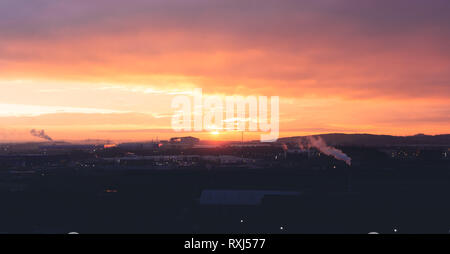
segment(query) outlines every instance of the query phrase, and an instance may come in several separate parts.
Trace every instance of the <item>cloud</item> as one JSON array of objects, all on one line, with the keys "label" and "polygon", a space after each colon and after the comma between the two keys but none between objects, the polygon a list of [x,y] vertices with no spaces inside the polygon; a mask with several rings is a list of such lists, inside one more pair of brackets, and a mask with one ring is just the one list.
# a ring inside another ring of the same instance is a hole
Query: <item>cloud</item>
[{"label": "cloud", "polygon": [[[64,2],[52,0],[43,0],[34,2],[9,0],[1,2],[0,11],[0,56],[3,60],[2,76],[14,76],[47,77],[98,82],[107,79],[121,83],[138,82],[144,84],[158,75],[181,76],[190,79],[189,85],[203,87],[205,92],[242,93],[278,93],[285,96],[302,95],[338,96],[350,98],[373,97],[441,97],[450,92],[450,69],[450,22],[448,1],[404,0],[396,1],[378,0],[358,1],[354,0],[340,1],[329,0],[319,1],[152,1],[131,0],[126,2],[98,0],[86,2]],[[182,82],[159,84],[176,90]]]},{"label": "cloud", "polygon": [[100,125],[103,129],[106,126],[110,128],[112,127],[116,128],[126,126],[170,126],[170,120],[159,119],[147,114],[137,113],[50,113],[45,114],[32,116],[24,116],[16,117],[18,116],[0,117],[0,121],[7,126],[23,127],[30,126],[40,126],[51,127],[49,126],[68,128],[76,126],[80,128],[92,128]]},{"label": "cloud", "polygon": [[28,137],[30,128],[46,128],[56,138],[65,137],[63,133],[45,126],[65,128],[85,128],[86,132],[101,129],[165,129],[170,118],[170,102],[173,95],[186,93],[195,87],[202,87],[205,94],[235,95],[276,95],[281,97],[281,131],[311,133],[340,131],[403,134],[448,132],[448,116],[450,84],[450,5],[448,0],[320,0],[286,1],[272,0],[191,0],[131,0],[126,2],[119,0],[68,1],[47,0],[0,0],[0,109],[1,123],[9,128],[21,128],[23,135]]},{"label": "cloud", "polygon": [[25,116],[36,116],[48,114],[65,113],[78,113],[91,114],[95,113],[99,114],[124,113],[125,111],[110,110],[106,109],[90,108],[75,107],[53,106],[32,105],[18,104],[10,104],[0,103],[0,117],[7,117],[12,116],[16,117]]}]

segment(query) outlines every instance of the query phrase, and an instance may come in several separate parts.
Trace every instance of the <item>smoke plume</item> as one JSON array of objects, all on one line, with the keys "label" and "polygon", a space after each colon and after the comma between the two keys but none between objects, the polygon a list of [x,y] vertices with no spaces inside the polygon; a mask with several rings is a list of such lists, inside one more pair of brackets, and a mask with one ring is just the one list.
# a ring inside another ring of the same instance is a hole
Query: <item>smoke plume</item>
[{"label": "smoke plume", "polygon": [[39,130],[32,129],[30,132],[30,134],[36,137],[42,138],[47,140],[49,141],[53,141],[53,139],[44,132],[46,131],[42,130],[38,131]]},{"label": "smoke plume", "polygon": [[325,141],[319,136],[319,137],[308,136],[308,137],[300,142],[299,141],[299,146],[301,149],[308,148],[315,148],[319,150],[321,152],[327,155],[332,156],[336,159],[339,160],[344,161],[347,165],[351,166],[351,158],[340,150],[333,147],[327,145]]}]

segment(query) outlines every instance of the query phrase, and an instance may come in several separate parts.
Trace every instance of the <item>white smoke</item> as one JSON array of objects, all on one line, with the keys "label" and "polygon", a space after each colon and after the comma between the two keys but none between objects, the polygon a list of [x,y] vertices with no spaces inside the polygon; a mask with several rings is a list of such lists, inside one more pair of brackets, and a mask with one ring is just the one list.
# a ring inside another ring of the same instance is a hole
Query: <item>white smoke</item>
[{"label": "white smoke", "polygon": [[30,134],[36,137],[42,138],[47,140],[49,141],[53,141],[53,139],[44,132],[46,131],[42,130],[38,131],[39,130],[32,129],[30,132]]},{"label": "white smoke", "polygon": [[351,158],[340,150],[333,147],[327,145],[325,141],[319,136],[317,137],[309,136],[300,141],[299,144],[300,149],[311,148],[315,148],[319,150],[321,152],[327,155],[332,156],[336,159],[339,160],[344,161],[347,165],[351,166]]}]

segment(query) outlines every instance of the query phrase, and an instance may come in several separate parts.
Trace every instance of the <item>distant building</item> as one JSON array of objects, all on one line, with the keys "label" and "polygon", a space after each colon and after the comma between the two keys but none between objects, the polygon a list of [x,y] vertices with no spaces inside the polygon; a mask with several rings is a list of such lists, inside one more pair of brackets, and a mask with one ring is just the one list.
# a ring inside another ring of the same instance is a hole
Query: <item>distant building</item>
[{"label": "distant building", "polygon": [[257,205],[261,205],[264,198],[270,196],[298,196],[301,194],[299,192],[291,191],[281,191],[259,190],[203,190],[200,195],[199,202],[202,205],[248,205],[252,206]]},{"label": "distant building", "polygon": [[197,138],[189,136],[185,137],[174,137],[170,139],[169,143],[172,147],[181,148],[185,148],[192,147],[200,142],[201,141]]},{"label": "distant building", "polygon": [[146,149],[153,149],[158,147],[158,144],[153,142],[131,142],[129,143],[122,143],[117,146],[118,148],[125,149],[139,150]]},{"label": "distant building", "polygon": [[44,150],[92,150],[102,148],[104,147],[104,145],[86,144],[51,144],[53,145],[49,145],[39,146],[39,149]]},{"label": "distant building", "polygon": [[169,142],[172,144],[191,144],[193,145],[199,143],[200,140],[197,138],[189,136],[185,137],[175,137],[171,138]]}]

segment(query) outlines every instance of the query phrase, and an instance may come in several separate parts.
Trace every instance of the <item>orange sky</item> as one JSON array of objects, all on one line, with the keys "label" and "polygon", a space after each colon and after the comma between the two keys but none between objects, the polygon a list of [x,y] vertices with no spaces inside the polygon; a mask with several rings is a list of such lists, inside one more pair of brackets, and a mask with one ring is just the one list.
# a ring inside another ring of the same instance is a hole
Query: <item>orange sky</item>
[{"label": "orange sky", "polygon": [[[405,135],[450,133],[450,5],[448,1],[403,0],[395,1],[380,0],[262,1],[233,0],[221,1],[179,1],[103,0],[66,2],[53,0],[27,1],[8,0],[0,2],[0,141],[38,140],[29,134],[30,128],[43,129],[55,139],[68,140],[95,138],[118,140],[148,140],[156,137],[163,138],[179,135],[171,130],[170,121],[173,112],[169,103],[176,94],[188,93],[199,86],[206,95],[251,95],[280,96],[280,136],[301,135],[333,132]],[[207,133],[186,133],[205,139],[240,139],[240,133],[222,133],[216,136]],[[258,139],[258,133],[246,133],[246,139]]]}]

